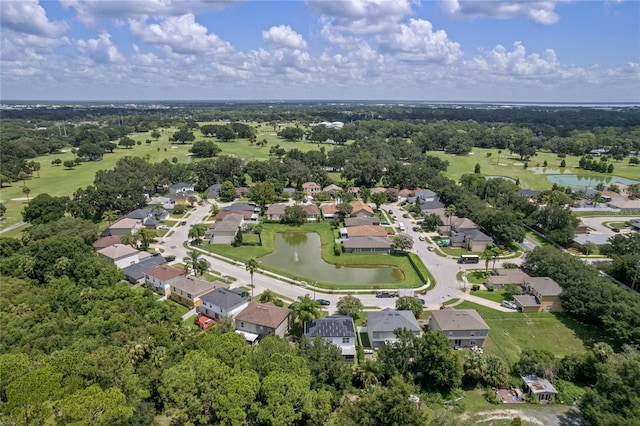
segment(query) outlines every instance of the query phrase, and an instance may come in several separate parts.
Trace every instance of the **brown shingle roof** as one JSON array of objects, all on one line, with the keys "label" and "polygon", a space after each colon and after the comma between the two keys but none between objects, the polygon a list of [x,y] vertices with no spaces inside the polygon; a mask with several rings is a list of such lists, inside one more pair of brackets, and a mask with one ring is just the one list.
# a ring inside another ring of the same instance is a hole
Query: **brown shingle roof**
[{"label": "brown shingle roof", "polygon": [[318,207],[314,204],[306,204],[301,206],[307,215],[307,216],[318,215]]},{"label": "brown shingle roof", "polygon": [[370,236],[387,237],[387,232],[385,228],[381,226],[375,225],[361,225],[357,226],[352,226],[346,229],[349,237]]},{"label": "brown shingle roof", "polygon": [[352,213],[354,214],[360,211],[366,211],[370,213],[370,214],[374,214],[373,210],[370,206],[363,202],[358,200],[352,203],[351,202],[352,209]]},{"label": "brown shingle roof", "polygon": [[135,227],[140,221],[136,219],[126,218],[125,218],[115,222],[111,227],[110,225],[110,229],[130,229]]},{"label": "brown shingle roof", "polygon": [[190,294],[197,296],[206,293],[224,285],[223,283],[217,281],[213,282],[209,282],[205,280],[191,276],[187,276],[171,284],[171,286]]},{"label": "brown shingle roof", "polygon": [[145,271],[145,275],[146,274],[159,280],[163,282],[180,276],[184,276],[185,274],[184,270],[176,268],[171,266],[165,265],[160,265]]},{"label": "brown shingle roof", "polygon": [[138,253],[138,250],[128,245],[120,244],[115,244],[97,251],[98,253],[104,256],[114,260],[119,259],[126,256],[132,255]]},{"label": "brown shingle roof", "polygon": [[562,292],[562,287],[556,282],[552,279],[548,277],[529,277],[524,280],[524,284],[530,287],[532,291],[538,293],[542,296],[559,296]]},{"label": "brown shingle roof", "polygon": [[338,211],[337,205],[335,204],[322,204],[320,207],[323,214],[323,215],[332,214],[336,214]]},{"label": "brown shingle roof", "polygon": [[261,303],[251,302],[247,308],[246,308],[236,316],[236,320],[242,321],[275,329],[286,320],[292,310],[275,306],[271,303]]},{"label": "brown shingle roof", "polygon": [[120,244],[121,242],[121,236],[108,236],[101,238],[94,242],[92,245],[97,250],[105,248],[115,244]]}]

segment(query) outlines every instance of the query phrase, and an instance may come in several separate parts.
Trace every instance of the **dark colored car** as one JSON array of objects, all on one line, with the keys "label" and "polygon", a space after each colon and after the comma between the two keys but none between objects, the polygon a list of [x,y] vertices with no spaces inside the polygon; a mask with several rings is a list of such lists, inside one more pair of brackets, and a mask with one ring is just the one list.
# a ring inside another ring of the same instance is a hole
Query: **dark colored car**
[{"label": "dark colored car", "polygon": [[165,256],[164,256],[166,261],[169,262],[175,261],[176,257],[175,255],[167,255]]},{"label": "dark colored car", "polygon": [[389,292],[384,291],[382,292],[377,292],[376,295],[377,298],[392,298],[396,296],[394,294]]},{"label": "dark colored car", "polygon": [[325,306],[329,306],[331,302],[325,299],[317,299],[317,301],[320,305]]},{"label": "dark colored car", "polygon": [[612,232],[616,233],[620,233],[620,229],[618,228],[612,228]]}]

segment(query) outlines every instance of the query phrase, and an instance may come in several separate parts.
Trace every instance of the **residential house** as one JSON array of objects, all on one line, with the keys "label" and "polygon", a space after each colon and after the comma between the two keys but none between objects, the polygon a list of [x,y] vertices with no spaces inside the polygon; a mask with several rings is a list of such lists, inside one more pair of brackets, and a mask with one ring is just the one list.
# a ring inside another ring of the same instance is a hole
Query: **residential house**
[{"label": "residential house", "polygon": [[274,221],[279,221],[285,214],[285,210],[287,206],[286,204],[272,204],[267,208],[266,215],[267,220]]},{"label": "residential house", "polygon": [[308,196],[312,196],[312,197],[318,194],[322,189],[320,185],[314,182],[306,182],[302,184],[302,189],[304,193]]},{"label": "residential house", "polygon": [[592,233],[576,234],[573,240],[573,246],[579,249],[583,249],[583,248],[587,242],[594,244],[597,247],[599,247],[609,243],[610,236],[612,235],[608,234],[594,232]]},{"label": "residential house", "polygon": [[148,228],[156,229],[160,221],[168,218],[169,214],[164,208],[160,207],[153,206],[142,209],[138,209],[131,212],[125,216],[126,218],[133,219],[140,221],[142,225]]},{"label": "residential house", "polygon": [[164,209],[168,211],[168,210],[172,210],[174,207],[171,197],[153,197],[148,199],[147,204],[148,207],[160,206]]},{"label": "residential house", "polygon": [[351,203],[352,208],[351,215],[358,217],[373,217],[374,213],[373,209],[367,204],[359,200]]},{"label": "residential house", "polygon": [[190,193],[194,192],[194,184],[179,182],[180,183],[176,183],[169,186],[169,192],[174,195]]},{"label": "residential house", "polygon": [[400,329],[405,329],[410,331],[417,337],[421,337],[423,332],[414,315],[411,311],[400,311],[389,308],[379,311],[369,312],[366,326],[370,344],[372,349],[378,349],[384,347],[385,345],[395,343],[398,339],[395,330]]},{"label": "residential house", "polygon": [[331,196],[331,197],[335,197],[336,193],[340,191],[342,191],[343,188],[334,184],[330,184],[330,185],[324,187],[323,190],[325,192]]},{"label": "residential house", "polygon": [[376,226],[380,225],[380,218],[376,216],[371,217],[360,217],[346,218],[344,219],[345,227],[349,228],[349,227],[369,225],[367,226]]},{"label": "residential house", "polygon": [[135,285],[140,284],[144,284],[145,280],[145,271],[151,268],[153,268],[166,262],[166,259],[159,253],[154,253],[154,254],[142,259],[137,263],[128,266],[122,269],[126,280],[130,283]]},{"label": "residential house", "polygon": [[221,192],[222,184],[218,183],[208,186],[206,198],[209,199],[215,199],[219,197]]},{"label": "residential house", "polygon": [[517,310],[523,313],[535,313],[539,312],[540,304],[533,295],[526,294],[521,295],[514,295],[514,302],[516,306]]},{"label": "residential house", "polygon": [[121,236],[127,234],[134,234],[142,225],[141,220],[127,218],[123,218],[115,223],[109,227],[106,233],[110,236]]},{"label": "residential house", "polygon": [[236,236],[244,222],[244,217],[240,214],[232,213],[224,216],[222,220],[217,221],[208,228],[204,237],[209,240],[211,244],[232,244],[235,240]]},{"label": "residential house", "polygon": [[329,221],[333,220],[337,216],[339,212],[336,204],[322,204],[320,207],[323,219]]},{"label": "residential house", "polygon": [[235,198],[242,198],[248,196],[248,195],[250,192],[250,188],[246,187],[239,187],[235,189]]},{"label": "residential house", "polygon": [[167,265],[161,265],[146,270],[144,272],[145,286],[158,294],[169,296],[171,292],[170,288],[171,284],[185,277],[186,275],[184,268],[177,268]]},{"label": "residential house", "polygon": [[319,212],[317,205],[313,204],[303,204],[299,206],[303,209],[302,210],[306,213],[306,220],[309,221],[316,221],[318,220]]},{"label": "residential house", "polygon": [[538,312],[562,312],[563,310],[560,297],[563,291],[561,286],[551,278],[547,277],[530,277],[523,280],[523,289],[525,293],[535,297],[539,304]]},{"label": "residential house", "polygon": [[443,210],[444,212],[444,203],[438,200],[434,200],[436,201],[423,201],[419,203],[419,206],[421,210],[423,215],[427,215],[433,213],[437,210]]},{"label": "residential house", "polygon": [[140,261],[139,251],[131,246],[123,244],[115,244],[96,251],[97,253],[105,259],[114,264],[120,269],[124,268]]},{"label": "residential house", "polygon": [[471,347],[475,346],[482,347],[488,335],[489,327],[475,309],[446,309],[442,310],[433,311],[429,323],[430,330],[438,330],[443,332],[449,341],[452,347]]},{"label": "residential house", "polygon": [[401,198],[407,198],[416,192],[413,190],[406,188],[404,188],[399,191],[398,196]]},{"label": "residential house", "polygon": [[245,337],[251,337],[251,334],[257,334],[260,338],[274,334],[283,338],[289,329],[289,317],[292,310],[276,306],[271,303],[263,303],[251,302],[248,306],[235,317],[235,324],[236,330],[245,333],[250,333]]},{"label": "residential house", "polygon": [[629,222],[632,230],[636,231],[640,231],[640,219],[633,219]]},{"label": "residential house", "polygon": [[490,275],[486,278],[485,285],[487,288],[491,288],[495,290],[500,290],[504,289],[508,285],[516,285],[521,286],[524,279],[530,277],[526,272],[519,268],[517,269],[499,269],[494,272],[494,274]]},{"label": "residential house", "polygon": [[438,195],[435,192],[428,189],[421,189],[415,191],[415,195],[416,199],[420,199],[422,203],[423,202],[429,202],[438,201],[439,199]]},{"label": "residential house", "polygon": [[230,212],[242,214],[246,221],[247,220],[258,221],[260,214],[260,207],[253,203],[235,203],[231,205],[222,208],[218,215],[217,214],[216,219],[223,217]]},{"label": "residential house", "polygon": [[338,315],[330,315],[324,318],[318,318],[304,323],[304,336],[312,340],[319,336],[325,341],[331,343],[339,348],[346,362],[353,362],[356,354],[356,332],[353,320],[350,316]]},{"label": "residential house", "polygon": [[97,250],[99,250],[110,246],[116,244],[121,244],[121,236],[106,236],[99,239],[92,244],[93,248]]},{"label": "residential house", "polygon": [[343,248],[345,253],[370,253],[389,254],[393,252],[393,244],[387,237],[371,236],[358,236],[356,237],[351,237],[343,241]]},{"label": "residential house", "polygon": [[619,210],[622,212],[640,212],[640,199],[627,199],[623,201],[609,202],[608,205],[610,207]]},{"label": "residential house", "polygon": [[387,237],[387,232],[385,227],[377,225],[359,225],[345,228],[347,233],[347,238],[368,236],[377,237]]},{"label": "residential house", "polygon": [[553,401],[558,393],[554,386],[546,379],[540,378],[535,375],[521,376],[521,377],[527,389],[527,392],[532,399],[541,402],[545,402],[549,403]]},{"label": "residential house", "polygon": [[226,285],[218,281],[210,282],[203,279],[192,276],[185,276],[171,283],[170,288],[170,298],[178,303],[188,307],[191,309],[199,305],[201,296],[219,287]]},{"label": "residential house", "polygon": [[222,317],[235,316],[248,307],[249,301],[247,296],[243,295],[243,291],[239,289],[230,289],[221,287],[205,294],[200,297],[200,305],[197,309],[198,313],[217,320]]},{"label": "residential house", "polygon": [[469,251],[476,252],[481,252],[485,250],[488,245],[493,244],[493,239],[479,230],[471,230],[464,233],[464,244],[465,248]]}]

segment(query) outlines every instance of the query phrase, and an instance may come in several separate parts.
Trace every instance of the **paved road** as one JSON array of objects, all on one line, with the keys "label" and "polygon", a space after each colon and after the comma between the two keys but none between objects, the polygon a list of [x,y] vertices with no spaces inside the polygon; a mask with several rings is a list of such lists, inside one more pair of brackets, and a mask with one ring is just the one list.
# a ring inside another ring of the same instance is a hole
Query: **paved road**
[{"label": "paved road", "polygon": [[27,222],[21,221],[17,223],[16,223],[5,228],[1,230],[0,229],[0,234],[20,227],[27,224],[25,223]]},{"label": "paved road", "polygon": [[588,227],[592,229],[597,233],[601,234],[605,234],[611,236],[616,235],[610,228],[606,227],[603,223],[608,222],[622,222],[629,221],[635,219],[640,219],[640,217],[622,216],[603,216],[601,217],[596,216],[592,217],[586,217],[580,218]]},{"label": "paved road", "polygon": [[[463,285],[456,278],[458,272],[469,269],[478,269],[478,264],[462,265],[457,263],[456,259],[441,256],[428,250],[428,244],[417,239],[422,234],[411,230],[414,225],[410,219],[401,218],[401,210],[395,205],[386,205],[382,207],[386,213],[390,208],[398,218],[394,226],[398,227],[398,223],[403,223],[407,233],[413,237],[415,242],[412,251],[419,255],[433,276],[436,282],[435,287],[430,289],[426,295],[420,297],[425,299],[425,307],[430,310],[438,309],[443,302],[456,298],[473,300],[475,302],[500,310],[510,311],[493,302],[471,296],[463,291]],[[347,291],[331,294],[316,292],[310,287],[304,288],[257,272],[254,274],[255,296],[268,289],[289,299],[294,300],[305,295],[329,300],[331,304],[329,310],[334,312],[336,303]],[[176,261],[181,261],[188,253],[182,242],[187,241],[190,226],[202,222],[209,213],[210,205],[206,203],[202,206],[198,206],[186,219],[187,225],[174,225],[171,237],[165,238],[160,242],[166,254],[176,255]],[[232,286],[237,287],[248,284],[250,280],[250,276],[242,263],[231,264],[206,253],[205,257],[211,264],[212,269],[217,271],[226,276],[233,277],[237,280]],[[358,294],[365,308],[374,309],[395,307],[396,298],[377,298],[372,294]],[[513,263],[519,259],[508,260]]]}]

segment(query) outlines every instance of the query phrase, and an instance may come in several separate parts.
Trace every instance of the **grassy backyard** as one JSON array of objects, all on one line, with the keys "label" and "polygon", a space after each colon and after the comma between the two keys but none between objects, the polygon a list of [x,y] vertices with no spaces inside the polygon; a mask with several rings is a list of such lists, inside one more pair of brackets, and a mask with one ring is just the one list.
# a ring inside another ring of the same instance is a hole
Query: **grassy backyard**
[{"label": "grassy backyard", "polygon": [[[415,270],[405,255],[361,254],[343,254],[337,257],[334,252],[334,233],[329,224],[323,223],[310,223],[297,227],[280,224],[264,224],[262,234],[261,234],[263,246],[245,246],[235,247],[227,245],[213,245],[205,244],[200,247],[210,252],[244,262],[252,258],[259,258],[275,251],[275,234],[286,231],[313,232],[319,234],[322,246],[322,257],[324,261],[331,264],[348,266],[352,265],[384,267],[396,267],[402,269],[405,278],[403,282],[384,284],[385,288],[419,287],[422,283]],[[337,283],[318,281],[318,286],[329,289],[347,287],[351,288],[372,288],[372,284]],[[305,278],[296,276],[285,270],[268,265],[262,264],[263,269],[297,279]]]},{"label": "grassy backyard", "polygon": [[494,354],[507,361],[510,365],[518,361],[520,353],[526,349],[538,349],[551,351],[558,357],[562,357],[568,354],[584,352],[586,349],[585,345],[589,345],[599,337],[590,330],[563,314],[544,313],[524,314],[517,312],[501,312],[466,301],[456,306],[456,309],[477,309],[491,329],[484,347],[485,351]]}]

